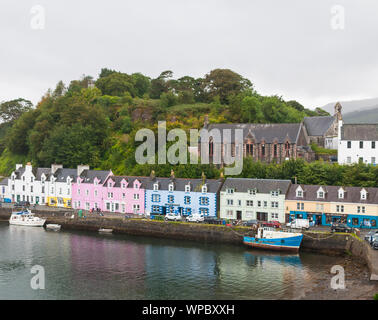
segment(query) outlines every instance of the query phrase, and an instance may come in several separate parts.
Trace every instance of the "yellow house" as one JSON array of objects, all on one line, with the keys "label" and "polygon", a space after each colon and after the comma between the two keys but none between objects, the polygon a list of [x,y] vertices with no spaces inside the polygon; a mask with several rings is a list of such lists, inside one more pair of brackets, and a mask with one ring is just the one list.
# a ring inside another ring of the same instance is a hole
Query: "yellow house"
[{"label": "yellow house", "polygon": [[378,228],[378,188],[345,187],[335,186],[304,185],[292,184],[288,192],[285,201],[285,214],[288,221],[294,218],[299,218],[308,219],[315,224],[329,226],[335,222],[346,223],[349,227],[372,228]]}]

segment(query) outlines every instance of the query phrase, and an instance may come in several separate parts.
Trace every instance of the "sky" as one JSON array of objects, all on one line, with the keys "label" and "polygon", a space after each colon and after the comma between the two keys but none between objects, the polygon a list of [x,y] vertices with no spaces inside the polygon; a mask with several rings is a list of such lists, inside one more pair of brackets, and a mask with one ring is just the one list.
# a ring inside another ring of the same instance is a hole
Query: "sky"
[{"label": "sky", "polygon": [[378,97],[378,1],[374,0],[204,0],[74,0],[0,0],[0,102],[21,97],[30,100],[36,104],[49,88],[55,88],[56,83],[61,80],[66,84],[84,74],[96,77],[104,67],[127,73],[140,72],[154,78],[166,70],[173,70],[175,79],[186,75],[201,77],[215,68],[228,68],[251,80],[259,94],[281,96],[286,100],[296,100],[309,108],[320,107],[330,102]]}]

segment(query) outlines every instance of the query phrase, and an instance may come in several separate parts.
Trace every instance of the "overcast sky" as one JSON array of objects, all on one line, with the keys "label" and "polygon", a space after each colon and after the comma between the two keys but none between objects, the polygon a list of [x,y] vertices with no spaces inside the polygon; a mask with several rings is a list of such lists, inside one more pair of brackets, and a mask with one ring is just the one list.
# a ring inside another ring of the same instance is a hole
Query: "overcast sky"
[{"label": "overcast sky", "polygon": [[[215,0],[65,0],[0,0],[0,101],[22,97],[36,103],[49,88],[53,88],[60,79],[66,83],[85,74],[97,77],[101,68],[106,67],[129,73],[139,72],[155,78],[164,70],[172,70],[176,78],[187,74],[196,77],[202,76],[215,68],[229,68],[250,79],[259,93],[282,95],[284,99],[294,99],[309,107],[321,106],[333,101],[378,97],[378,1],[374,0]],[[335,5],[342,5],[346,13],[343,27],[340,7],[332,11]],[[45,23],[42,29],[41,11],[36,5],[41,5],[45,13]]]}]

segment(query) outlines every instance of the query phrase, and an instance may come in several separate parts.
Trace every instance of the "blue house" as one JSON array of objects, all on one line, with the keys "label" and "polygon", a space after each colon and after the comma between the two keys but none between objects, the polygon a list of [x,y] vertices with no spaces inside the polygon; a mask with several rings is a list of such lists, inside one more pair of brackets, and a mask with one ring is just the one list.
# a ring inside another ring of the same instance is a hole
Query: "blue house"
[{"label": "blue house", "polygon": [[163,215],[170,213],[177,215],[187,216],[193,214],[202,214],[209,217],[216,217],[219,210],[219,192],[223,183],[223,179],[218,180],[208,179],[203,175],[202,179],[189,179],[175,178],[173,171],[170,178],[163,178],[155,177],[153,172],[145,185],[146,190],[145,195],[145,212],[154,215]]}]

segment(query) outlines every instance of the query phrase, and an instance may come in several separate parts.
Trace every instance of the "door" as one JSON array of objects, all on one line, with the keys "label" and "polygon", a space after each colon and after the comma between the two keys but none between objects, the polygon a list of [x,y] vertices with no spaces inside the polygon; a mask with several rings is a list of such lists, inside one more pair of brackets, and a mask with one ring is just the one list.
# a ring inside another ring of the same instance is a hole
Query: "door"
[{"label": "door", "polygon": [[17,195],[17,202],[20,202],[20,195]]},{"label": "door", "polygon": [[237,220],[242,220],[242,211],[236,211],[237,216]]}]

